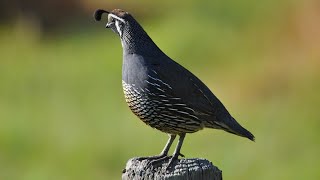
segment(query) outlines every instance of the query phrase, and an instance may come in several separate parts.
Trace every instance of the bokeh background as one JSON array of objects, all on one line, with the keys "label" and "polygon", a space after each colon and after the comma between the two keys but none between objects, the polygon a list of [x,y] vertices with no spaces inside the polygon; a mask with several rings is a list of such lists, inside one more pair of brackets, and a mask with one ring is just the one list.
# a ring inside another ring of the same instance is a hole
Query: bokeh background
[{"label": "bokeh background", "polygon": [[132,13],[154,40],[168,55],[200,77],[220,99],[236,119],[256,136],[256,143],[221,131],[209,129],[187,136],[181,152],[188,157],[202,157],[210,160],[223,171],[223,179],[320,179],[320,154],[320,109],[320,0],[271,0],[267,1],[239,0],[190,1],[174,2],[170,0],[154,1],[142,0],[138,2],[129,0],[117,1],[62,0],[48,1],[33,0],[27,1],[14,0],[8,1],[0,1],[0,180],[73,179],[120,179],[122,170],[130,157],[159,154],[167,140],[167,135],[146,126],[131,113],[124,101],[121,84],[122,49],[118,37],[109,30],[104,29],[105,23],[94,22],[92,14],[95,9],[102,8],[109,10],[120,7]]}]

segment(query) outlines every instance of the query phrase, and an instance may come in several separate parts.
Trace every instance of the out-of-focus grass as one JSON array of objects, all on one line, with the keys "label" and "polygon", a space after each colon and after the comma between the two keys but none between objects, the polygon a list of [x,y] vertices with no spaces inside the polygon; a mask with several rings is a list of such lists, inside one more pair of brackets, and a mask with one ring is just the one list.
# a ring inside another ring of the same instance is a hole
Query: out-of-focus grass
[{"label": "out-of-focus grass", "polygon": [[[199,76],[223,102],[238,121],[255,134],[256,143],[223,132],[209,129],[187,136],[182,151],[189,157],[203,157],[209,159],[222,170],[225,179],[316,179],[320,177],[318,169],[320,160],[318,154],[320,147],[318,137],[320,97],[318,93],[320,89],[319,53],[308,51],[308,45],[300,45],[293,35],[285,33],[292,27],[284,23],[289,15],[279,10],[270,13],[270,6],[261,5],[250,8],[250,3],[245,4],[239,9],[232,3],[211,13],[212,6],[187,7],[183,10],[166,14],[155,22],[147,21],[140,21],[151,36],[165,52]],[[98,31],[88,30],[68,35],[39,40],[33,30],[1,27],[0,38],[1,42],[0,81],[0,179],[119,179],[122,169],[129,158],[156,154],[161,151],[167,139],[166,135],[144,125],[130,112],[124,101],[121,84],[121,46],[117,37],[110,31],[105,31],[102,24],[91,24],[102,28]],[[194,8],[199,11],[192,12],[187,9]],[[257,7],[269,8],[258,11]]]}]

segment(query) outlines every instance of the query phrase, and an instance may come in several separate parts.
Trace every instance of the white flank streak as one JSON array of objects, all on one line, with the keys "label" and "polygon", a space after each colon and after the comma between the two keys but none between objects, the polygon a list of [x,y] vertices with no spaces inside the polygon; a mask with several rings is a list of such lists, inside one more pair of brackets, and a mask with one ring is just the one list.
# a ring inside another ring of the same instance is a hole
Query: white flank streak
[{"label": "white flank streak", "polygon": [[182,98],[171,98],[169,99],[176,100],[180,100]]},{"label": "white flank streak", "polygon": [[165,91],[159,88],[157,88],[159,91],[164,92],[165,92]]},{"label": "white flank streak", "polygon": [[[181,122],[185,122],[185,119],[180,119],[176,118],[175,121]],[[170,120],[171,120],[171,119],[170,118]],[[178,124],[178,126],[179,126],[179,125]],[[180,124],[180,126],[181,126],[181,125]]]},{"label": "white flank streak", "polygon": [[193,111],[194,112],[195,112],[192,108],[186,107],[183,108]]},{"label": "white flank streak", "polygon": [[177,117],[164,114],[161,115],[167,117],[171,118],[176,119]]},{"label": "white flank streak", "polygon": [[[147,76],[156,81],[158,81],[160,82],[169,88],[172,89],[172,87],[168,84],[157,78],[153,77],[149,75]],[[155,72],[155,71],[154,70],[154,72]]]},{"label": "white flank streak", "polygon": [[147,76],[150,77],[152,79],[157,81],[158,79],[153,77],[149,75]]},{"label": "white flank streak", "polygon": [[186,104],[175,104],[173,105],[182,106],[186,106]]},{"label": "white flank streak", "polygon": [[172,87],[168,84],[160,80],[158,80],[169,88],[172,89]]},{"label": "white flank streak", "polygon": [[[209,99],[198,86],[194,83],[193,83],[203,95],[208,101],[211,105],[213,105],[211,101]],[[191,80],[192,82],[192,79]]]},{"label": "white flank streak", "polygon": [[152,83],[147,80],[146,81],[147,83],[153,85],[153,86],[157,86],[160,87],[160,85],[155,83]]},{"label": "white flank streak", "polygon": [[197,117],[192,115],[188,115],[191,117],[195,118],[196,119],[200,119]]},{"label": "white flank streak", "polygon": [[190,115],[189,113],[182,111],[176,111],[183,114]]},{"label": "white flank streak", "polygon": [[230,128],[226,125],[224,123],[216,122],[215,123],[225,128],[230,130]]}]

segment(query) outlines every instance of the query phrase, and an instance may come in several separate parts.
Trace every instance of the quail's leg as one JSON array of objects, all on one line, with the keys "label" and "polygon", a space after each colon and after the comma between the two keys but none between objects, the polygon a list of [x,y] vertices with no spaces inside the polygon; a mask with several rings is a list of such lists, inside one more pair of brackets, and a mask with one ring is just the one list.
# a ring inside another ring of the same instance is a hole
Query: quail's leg
[{"label": "quail's leg", "polygon": [[177,160],[179,156],[185,157],[184,156],[184,155],[180,153],[180,150],[182,146],[184,138],[185,138],[185,133],[179,135],[180,137],[176,148],[173,154],[173,156],[167,157],[169,156],[165,156],[161,158],[155,159],[149,162],[147,166],[148,168],[151,165],[155,166],[154,165],[162,163],[163,161],[168,159],[170,158],[169,162],[166,169],[167,169],[171,166],[173,162]]},{"label": "quail's leg", "polygon": [[171,158],[168,164],[167,168],[169,168],[172,164],[173,162],[177,160],[179,156],[185,157],[184,156],[184,155],[180,153],[181,148],[185,137],[185,133],[178,135],[180,136],[179,139],[178,143],[172,157]]},{"label": "quail's leg", "polygon": [[143,157],[138,158],[138,160],[142,160],[147,159],[154,160],[159,159],[166,158],[166,157],[171,146],[176,137],[176,135],[169,134],[169,138],[164,148],[160,154],[158,155],[153,156]]}]

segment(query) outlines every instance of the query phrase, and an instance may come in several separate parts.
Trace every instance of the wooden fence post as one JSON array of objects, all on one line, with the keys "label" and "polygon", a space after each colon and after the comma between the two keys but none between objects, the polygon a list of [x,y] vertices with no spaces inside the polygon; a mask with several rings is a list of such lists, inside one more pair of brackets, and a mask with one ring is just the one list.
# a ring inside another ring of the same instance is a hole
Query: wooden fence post
[{"label": "wooden fence post", "polygon": [[163,163],[156,166],[155,167],[151,166],[146,167],[150,160],[146,159],[142,160],[138,160],[137,158],[133,158],[128,160],[126,167],[123,171],[122,180],[170,180],[186,180],[184,179],[191,180],[222,180],[222,171],[220,170],[209,161],[205,159],[196,158],[184,159],[180,159],[173,164],[173,168],[166,169],[168,161],[163,161]]}]

